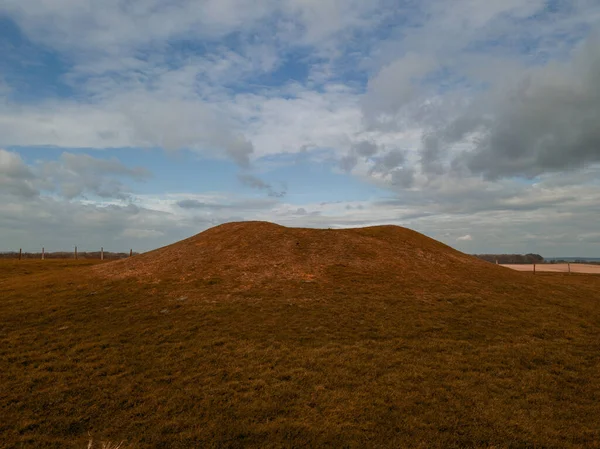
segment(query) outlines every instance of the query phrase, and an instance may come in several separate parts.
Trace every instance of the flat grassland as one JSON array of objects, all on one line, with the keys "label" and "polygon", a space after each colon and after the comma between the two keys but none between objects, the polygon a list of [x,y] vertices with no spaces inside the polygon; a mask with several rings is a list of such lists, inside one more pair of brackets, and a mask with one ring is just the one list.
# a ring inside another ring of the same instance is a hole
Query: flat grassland
[{"label": "flat grassland", "polygon": [[327,288],[309,280],[286,288],[265,290],[260,297],[251,292],[228,295],[218,279],[194,286],[205,293],[200,297],[180,291],[174,280],[138,283],[127,278],[101,279],[94,273],[96,261],[0,261],[0,448],[84,448],[91,436],[97,441],[125,442],[123,448],[264,447],[580,448],[600,448],[600,276],[549,275],[536,277],[506,270],[507,281],[482,291],[467,286],[463,292],[433,286],[417,296],[418,289],[376,288],[348,280]]}]

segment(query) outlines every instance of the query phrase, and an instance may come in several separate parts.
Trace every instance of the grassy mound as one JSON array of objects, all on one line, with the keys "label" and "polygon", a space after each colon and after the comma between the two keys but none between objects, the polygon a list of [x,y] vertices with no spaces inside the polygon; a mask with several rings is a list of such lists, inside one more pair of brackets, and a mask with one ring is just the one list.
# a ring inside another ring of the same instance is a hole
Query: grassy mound
[{"label": "grassy mound", "polygon": [[224,224],[172,245],[129,259],[96,268],[99,275],[109,279],[134,279],[141,282],[166,283],[177,284],[177,290],[186,289],[193,295],[203,292],[205,286],[217,285],[231,293],[255,293],[260,296],[267,291],[284,289],[288,293],[299,288],[299,284],[314,282],[324,289],[334,288],[388,292],[392,290],[415,293],[431,293],[435,291],[459,291],[487,288],[489,283],[502,284],[508,279],[524,280],[520,275],[459,252],[441,243],[409,229],[396,226],[382,226],[342,230],[289,228],[266,222],[241,222]]}]

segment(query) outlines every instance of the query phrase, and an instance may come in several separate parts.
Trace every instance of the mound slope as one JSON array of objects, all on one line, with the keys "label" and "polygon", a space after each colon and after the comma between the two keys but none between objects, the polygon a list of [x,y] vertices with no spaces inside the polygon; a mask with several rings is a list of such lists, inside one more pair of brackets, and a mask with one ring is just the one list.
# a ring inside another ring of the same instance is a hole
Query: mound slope
[{"label": "mound slope", "polygon": [[112,278],[137,278],[141,280],[158,282],[165,280],[194,284],[203,283],[226,285],[235,291],[256,288],[275,288],[281,284],[316,283],[323,285],[350,285],[375,289],[379,286],[395,286],[419,291],[439,287],[462,286],[483,287],[490,282],[496,282],[503,277],[521,278],[518,274],[462,253],[417,232],[397,226],[382,226],[348,229],[321,229],[289,228],[266,222],[236,222],[217,226],[185,240],[129,259],[95,267],[100,275]]}]

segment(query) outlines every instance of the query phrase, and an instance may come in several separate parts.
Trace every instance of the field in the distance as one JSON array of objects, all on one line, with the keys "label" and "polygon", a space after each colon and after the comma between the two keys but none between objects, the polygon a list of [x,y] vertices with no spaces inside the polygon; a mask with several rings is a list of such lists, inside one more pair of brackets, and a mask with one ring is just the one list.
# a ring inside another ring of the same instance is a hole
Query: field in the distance
[{"label": "field in the distance", "polygon": [[[559,263],[555,264],[535,264],[535,272],[569,273],[569,269],[571,273],[592,274],[600,274],[600,265],[574,263],[568,264],[566,263],[562,264]],[[502,264],[502,266],[508,268],[519,271],[533,272],[534,268],[533,264]]]},{"label": "field in the distance", "polygon": [[97,441],[125,441],[130,448],[253,447],[300,447],[553,448],[600,447],[600,276],[551,274],[537,277],[478,261],[419,235],[390,228],[337,231],[257,227],[229,226],[129,260],[104,264],[88,261],[0,261],[0,446],[6,448],[87,447],[88,433]]}]

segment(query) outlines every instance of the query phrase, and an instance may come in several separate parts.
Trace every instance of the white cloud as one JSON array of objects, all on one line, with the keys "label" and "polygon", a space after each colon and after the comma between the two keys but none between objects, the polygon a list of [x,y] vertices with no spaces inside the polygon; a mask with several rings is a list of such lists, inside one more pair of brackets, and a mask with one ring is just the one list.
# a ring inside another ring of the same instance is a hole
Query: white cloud
[{"label": "white cloud", "polygon": [[473,239],[471,235],[469,234],[462,236],[457,238],[458,241],[472,241]]},{"label": "white cloud", "polygon": [[63,153],[57,161],[40,161],[33,165],[27,165],[17,153],[0,149],[0,183],[5,193],[19,197],[30,198],[39,196],[41,191],[50,192],[57,192],[66,199],[71,199],[88,195],[104,198],[126,200],[130,198],[129,188],[123,183],[121,179],[128,179],[136,181],[146,181],[151,175],[146,169],[139,167],[129,168],[116,159],[100,159],[84,154]]},{"label": "white cloud", "polygon": [[31,38],[64,51],[79,53],[86,51],[114,54],[133,53],[134,49],[179,38],[216,40],[235,32],[254,34],[268,33],[277,40],[302,44],[313,44],[325,42],[341,33],[373,24],[372,13],[377,12],[381,2],[377,1],[351,0],[342,2],[338,0],[205,0],[201,1],[187,0],[106,0],[101,6],[92,0],[62,0],[50,2],[42,0],[5,0],[0,10],[11,15]]},{"label": "white cloud", "polygon": [[146,240],[150,239],[165,236],[164,232],[150,229],[144,229],[126,228],[121,234],[122,237],[127,238]]},{"label": "white cloud", "polygon": [[41,163],[36,171],[39,186],[47,191],[57,189],[61,195],[68,199],[90,194],[103,198],[113,198],[125,200],[131,197],[127,187],[122,183],[121,178],[128,178],[137,181],[145,181],[152,175],[146,170],[140,167],[131,168],[127,167],[114,158],[110,159],[100,159],[84,154],[63,153],[58,161],[50,161]]},{"label": "white cloud", "polygon": [[365,100],[366,114],[394,113],[411,102],[420,98],[423,93],[420,84],[420,80],[431,71],[437,68],[437,63],[431,56],[410,53],[380,68],[382,69],[368,81],[368,94]]},{"label": "white cloud", "polygon": [[231,129],[228,125],[231,120],[219,113],[217,109],[200,101],[196,101],[158,96],[148,92],[118,93],[112,98],[99,103],[75,104],[70,101],[51,102],[44,105],[14,107],[10,104],[0,109],[0,139],[4,145],[11,146],[53,145],[65,148],[160,147],[170,150],[185,148],[195,149],[216,157],[229,157],[241,165],[247,165],[254,146],[241,133]]},{"label": "white cloud", "polygon": [[2,190],[11,194],[22,197],[34,197],[38,192],[34,182],[34,175],[32,171],[24,162],[18,154],[0,149],[0,186]]},{"label": "white cloud", "polygon": [[360,110],[357,103],[358,97],[354,92],[341,86],[332,86],[323,93],[317,93],[298,86],[288,98],[270,97],[258,95],[237,95],[234,113],[243,122],[248,124],[247,135],[254,144],[257,157],[281,153],[297,153],[306,147],[330,149],[345,153],[355,135],[362,131]]},{"label": "white cloud", "polygon": [[[270,12],[270,1],[232,0],[207,0],[199,2],[190,0],[167,1],[155,0],[137,0],[133,2],[122,0],[107,0],[100,5],[92,0],[61,0],[49,2],[42,0],[8,0],[3,3],[2,9],[16,19],[20,25],[31,38],[44,42],[62,50],[73,51],[93,50],[99,52],[119,53],[143,45],[161,41],[191,33],[196,37],[218,38],[233,31],[246,29]],[[66,34],[61,30],[70,30]]]},{"label": "white cloud", "polygon": [[[58,161],[28,164],[15,153],[0,150],[0,184],[3,208],[2,227],[9,237],[40,230],[32,224],[12,231],[20,223],[45,219],[65,243],[78,228],[101,233],[100,239],[137,237],[149,247],[227,220],[243,218],[275,220],[284,224],[332,227],[388,223],[406,224],[434,235],[485,245],[529,244],[532,236],[551,245],[573,240],[556,239],[576,224],[576,234],[591,241],[596,238],[592,224],[598,211],[598,79],[600,55],[592,33],[600,21],[600,7],[595,0],[574,0],[552,12],[543,0],[473,0],[408,2],[341,0],[108,0],[99,4],[91,0],[4,0],[0,12],[15,21],[27,38],[55,54],[67,71],[59,76],[74,95],[46,97],[20,102],[6,76],[0,82],[0,146],[53,146],[71,149]],[[265,198],[234,196],[218,192],[147,196],[133,195],[133,183],[147,178],[142,169],[73,153],[79,148],[188,148],[210,158],[228,158],[245,168],[240,180]],[[304,203],[275,195],[284,191],[254,175],[270,168],[275,155],[305,153],[316,163],[339,161],[334,170],[388,191],[387,201],[347,201],[337,204]],[[514,176],[535,177],[535,182],[518,180]]]},{"label": "white cloud", "polygon": [[[600,15],[600,8],[587,0],[574,1],[571,9],[530,27],[518,26],[519,21],[541,15],[546,2],[521,0],[482,2],[463,0],[451,3],[431,0],[415,7],[388,4],[384,1],[286,0],[282,2],[237,0],[211,1],[109,0],[100,10],[91,0],[77,1],[8,0],[2,7],[30,37],[69,55],[74,65],[65,77],[80,94],[77,100],[53,100],[27,106],[10,103],[0,106],[0,145],[53,145],[70,148],[142,147],[191,148],[211,157],[228,157],[243,165],[264,155],[299,152],[304,148],[328,148],[342,158],[360,140],[396,141],[396,146],[414,152],[420,147],[422,158],[407,154],[407,166],[401,176],[406,180],[418,169],[429,175],[440,175],[457,155],[473,148],[482,131],[479,125],[490,109],[474,101],[475,92],[467,84],[517,82],[524,69],[522,58],[511,53],[497,54],[475,49],[479,43],[495,40],[500,48],[507,39],[550,39],[557,31],[574,33]],[[267,88],[246,84],[258,75],[270,73],[287,59],[299,43],[310,46],[313,56],[307,60],[308,68],[326,74],[317,85],[293,83]],[[400,37],[394,32],[382,42],[376,26],[387,21],[407,24]],[[179,38],[206,48],[191,55],[169,47]],[[440,130],[449,125],[470,131],[438,143]],[[365,86],[343,82],[345,72],[363,75],[364,68],[370,78]],[[360,56],[348,52],[355,32],[364,34]],[[228,47],[216,39],[239,32],[239,44]],[[362,63],[341,69],[336,62],[353,58]],[[237,85],[252,93],[235,93]],[[484,66],[498,67],[485,73]],[[410,143],[401,134],[411,134]],[[477,162],[466,164],[477,169]]]}]

